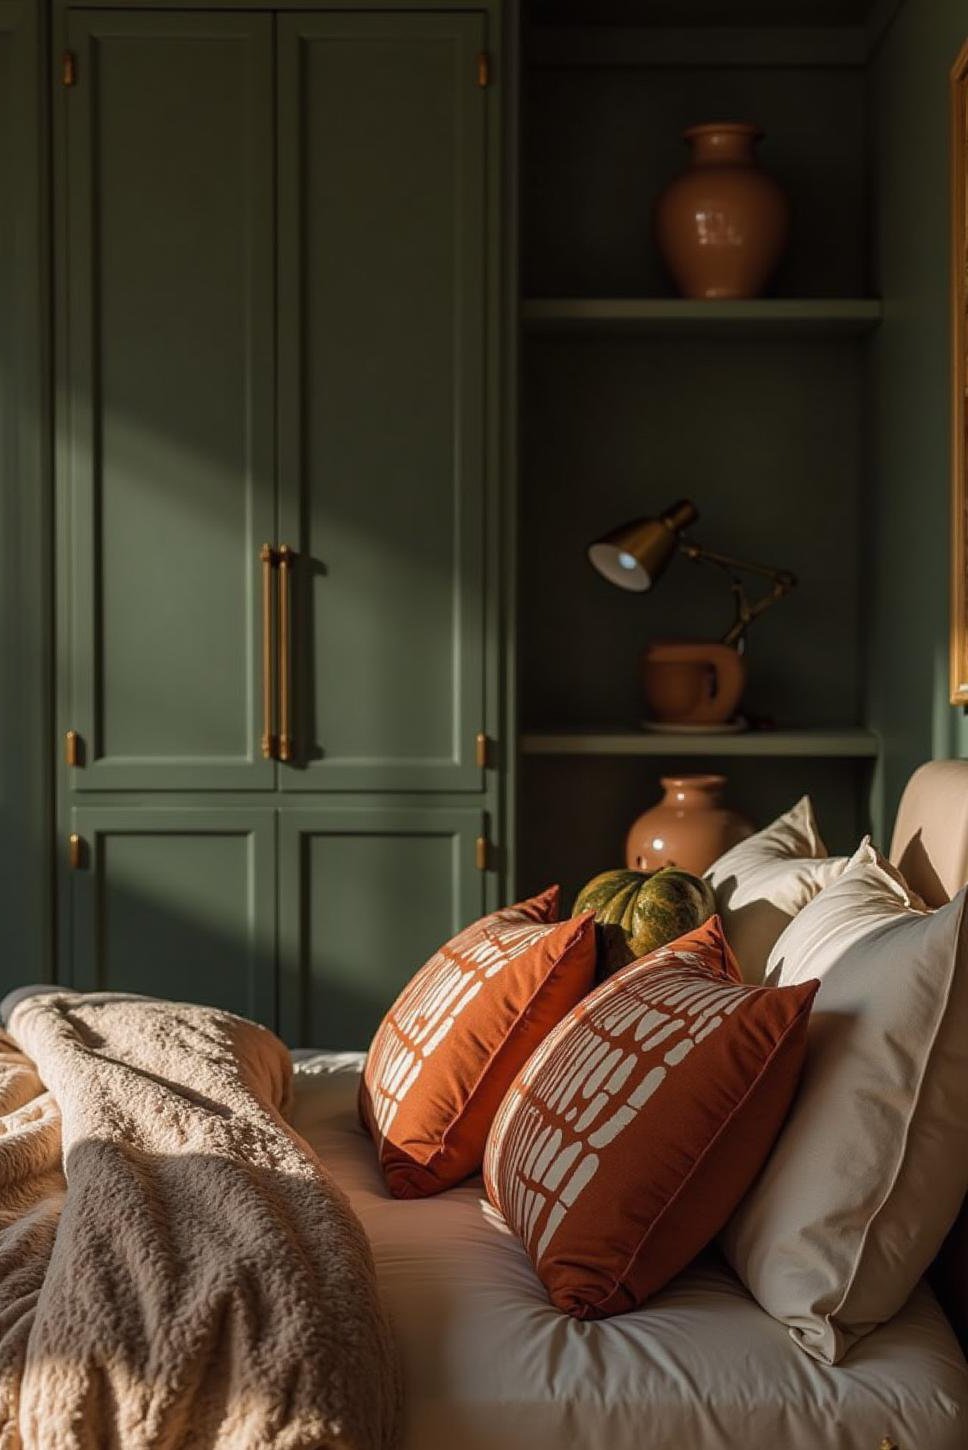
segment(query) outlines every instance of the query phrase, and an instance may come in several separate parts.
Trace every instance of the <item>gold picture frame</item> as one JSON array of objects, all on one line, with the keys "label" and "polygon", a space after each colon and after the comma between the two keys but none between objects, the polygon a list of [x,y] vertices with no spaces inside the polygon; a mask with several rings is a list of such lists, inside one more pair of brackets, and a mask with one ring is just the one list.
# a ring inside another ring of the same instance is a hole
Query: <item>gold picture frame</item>
[{"label": "gold picture frame", "polygon": [[968,706],[968,480],[965,473],[968,466],[966,388],[968,381],[968,203],[966,172],[968,165],[968,45],[966,41],[952,69],[950,84],[951,120],[950,152],[951,156],[951,193],[952,423],[950,655],[950,703]]}]

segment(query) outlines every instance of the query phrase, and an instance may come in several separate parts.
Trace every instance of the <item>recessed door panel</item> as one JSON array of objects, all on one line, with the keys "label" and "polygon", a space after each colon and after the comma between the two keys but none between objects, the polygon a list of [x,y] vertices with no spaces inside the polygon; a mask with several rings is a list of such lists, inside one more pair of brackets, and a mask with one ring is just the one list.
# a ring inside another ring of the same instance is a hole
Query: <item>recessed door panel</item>
[{"label": "recessed door panel", "polygon": [[477,55],[484,43],[484,17],[475,14],[363,13],[279,17],[280,540],[296,547],[295,692],[297,764],[280,779],[284,789],[477,789],[482,784],[473,749],[483,709],[485,93],[478,84]]},{"label": "recessed door panel", "polygon": [[484,826],[478,809],[403,809],[334,806],[280,812],[280,1032],[291,1045],[365,1049],[390,1003],[421,964],[441,943],[483,912],[483,874],[475,867],[475,843]]},{"label": "recessed door panel", "polygon": [[72,814],[72,828],[79,836],[77,865],[71,872],[74,931],[73,985],[82,990],[127,990],[165,998],[203,1002],[275,1024],[274,814],[273,810],[77,808]]},{"label": "recessed door panel", "polygon": [[270,788],[275,768],[261,757],[261,615],[259,548],[274,535],[272,21],[265,15],[71,12],[70,43],[76,58],[75,84],[64,92],[68,128],[67,249],[69,498],[72,560],[70,650],[72,724],[82,735],[84,754],[76,788]]}]

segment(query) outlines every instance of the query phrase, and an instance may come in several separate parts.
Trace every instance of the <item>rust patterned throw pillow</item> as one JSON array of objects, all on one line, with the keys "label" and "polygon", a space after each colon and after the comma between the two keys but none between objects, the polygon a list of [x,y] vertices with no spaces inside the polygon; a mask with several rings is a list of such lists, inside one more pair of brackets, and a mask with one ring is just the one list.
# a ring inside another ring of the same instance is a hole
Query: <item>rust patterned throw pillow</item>
[{"label": "rust patterned throw pillow", "polygon": [[744,986],[717,917],[618,972],[572,1010],[531,1056],[497,1112],[486,1146],[484,1170],[488,1196],[523,1241],[555,1306],[580,1319],[603,1318],[636,1308],[677,1273],[721,1230],[763,1164],[790,1106],[805,1054],[807,1021],[817,982],[786,988]]},{"label": "rust patterned throw pillow", "polygon": [[557,922],[559,891],[554,886],[537,897],[482,918],[443,946],[415,975],[382,1021],[367,1055],[360,1091],[360,1117],[375,1139],[384,1176],[392,1195],[403,1198],[423,1197],[451,1187],[480,1168],[487,1134],[496,1110],[515,1076],[544,1037],[594,985],[595,939],[593,914]]}]

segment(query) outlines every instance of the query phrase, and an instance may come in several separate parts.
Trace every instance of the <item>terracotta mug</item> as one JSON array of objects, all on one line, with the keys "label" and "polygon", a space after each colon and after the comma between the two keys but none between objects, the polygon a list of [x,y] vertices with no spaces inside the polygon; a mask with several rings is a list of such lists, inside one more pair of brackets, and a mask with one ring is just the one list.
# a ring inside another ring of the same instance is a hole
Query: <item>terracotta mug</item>
[{"label": "terracotta mug", "polygon": [[745,660],[733,647],[717,642],[687,641],[656,641],[647,646],[642,657],[642,680],[649,716],[656,721],[672,724],[706,725],[727,723],[735,715],[746,681]]}]

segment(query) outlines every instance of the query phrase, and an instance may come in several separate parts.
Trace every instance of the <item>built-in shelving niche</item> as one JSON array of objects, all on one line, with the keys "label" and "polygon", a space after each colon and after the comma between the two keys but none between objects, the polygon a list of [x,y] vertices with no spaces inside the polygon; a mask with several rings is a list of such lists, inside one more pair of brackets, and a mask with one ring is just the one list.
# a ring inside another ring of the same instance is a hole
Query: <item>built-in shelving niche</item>
[{"label": "built-in shelving niche", "polygon": [[[682,770],[723,770],[731,802],[762,824],[809,789],[832,849],[850,849],[868,822],[868,794],[878,741],[865,727],[862,669],[865,431],[867,340],[880,321],[881,304],[870,292],[865,56],[889,6],[816,0],[770,3],[538,0],[525,15],[523,103],[521,475],[519,625],[521,760],[519,886],[525,892],[559,878],[569,894],[591,873],[621,861],[625,829],[636,814],[659,795],[658,776]],[[713,741],[638,735],[642,709],[636,662],[647,639],[669,637],[716,638],[731,617],[729,595],[717,574],[678,559],[653,593],[635,597],[609,587],[586,564],[585,546],[610,526],[686,495],[702,513],[693,536],[727,552],[793,569],[801,584],[750,631],[748,711],[777,728]],[[765,131],[761,161],[785,185],[794,206],[793,240],[768,297],[739,303],[698,303],[677,297],[650,238],[652,201],[687,158],[679,133],[690,123],[725,118],[755,120]]]}]

